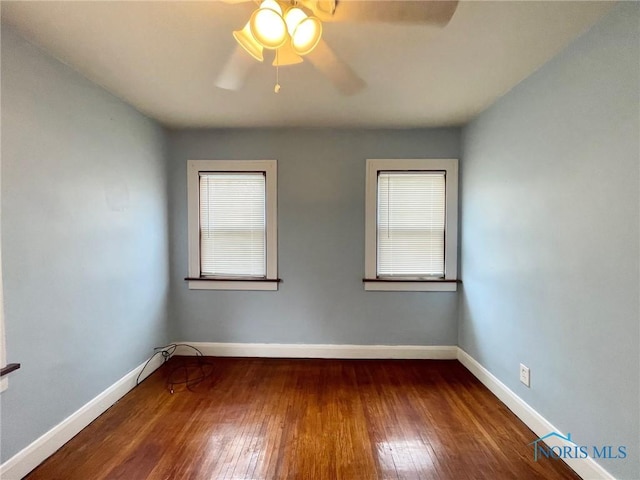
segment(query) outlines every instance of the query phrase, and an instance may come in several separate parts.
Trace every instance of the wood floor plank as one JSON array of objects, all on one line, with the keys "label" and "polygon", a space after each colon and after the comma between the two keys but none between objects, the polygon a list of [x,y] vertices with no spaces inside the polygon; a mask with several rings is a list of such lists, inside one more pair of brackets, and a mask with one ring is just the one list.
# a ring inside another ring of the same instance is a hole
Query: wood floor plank
[{"label": "wood floor plank", "polygon": [[81,432],[28,476],[27,480],[80,480],[255,479],[367,480],[564,479],[579,479],[561,460],[543,459],[535,463],[529,443],[537,437],[457,361],[399,360],[325,360],[208,358],[213,374],[189,389],[177,384],[172,395],[165,384],[171,371],[175,382],[187,371],[195,376],[194,366],[176,370],[179,365],[193,365],[194,358],[175,357]]}]

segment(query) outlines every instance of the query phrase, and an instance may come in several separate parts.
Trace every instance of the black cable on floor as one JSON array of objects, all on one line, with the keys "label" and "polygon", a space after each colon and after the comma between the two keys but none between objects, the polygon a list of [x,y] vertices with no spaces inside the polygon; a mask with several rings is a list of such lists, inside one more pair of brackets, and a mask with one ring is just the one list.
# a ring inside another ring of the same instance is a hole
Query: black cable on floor
[{"label": "black cable on floor", "polygon": [[201,351],[191,345],[183,343],[173,343],[160,347],[154,347],[154,354],[147,361],[139,373],[135,385],[139,385],[141,376],[153,359],[160,355],[163,357],[163,364],[172,358],[178,347],[193,349],[194,355],[189,357],[185,357],[175,362],[168,374],[166,383],[169,390],[173,395],[175,385],[185,385],[188,390],[193,391],[192,388],[199,384],[213,373],[213,363],[205,359]]}]

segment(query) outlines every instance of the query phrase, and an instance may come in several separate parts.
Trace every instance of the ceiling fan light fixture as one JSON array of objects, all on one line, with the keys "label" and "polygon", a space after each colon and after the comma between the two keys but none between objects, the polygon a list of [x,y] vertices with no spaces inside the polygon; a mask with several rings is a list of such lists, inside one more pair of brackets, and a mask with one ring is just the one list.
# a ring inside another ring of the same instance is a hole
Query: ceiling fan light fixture
[{"label": "ceiling fan light fixture", "polygon": [[[278,4],[272,0],[265,0],[262,4],[260,8],[253,13],[249,22],[252,35],[264,48],[272,49],[276,49],[282,46],[287,40],[287,26],[281,14],[281,10]],[[275,4],[274,9],[272,4]]]},{"label": "ceiling fan light fixture", "polygon": [[252,57],[261,62],[264,60],[263,55],[263,48],[261,44],[254,38],[251,32],[250,26],[250,22],[248,22],[242,30],[233,31],[233,35],[239,45],[243,47]]},{"label": "ceiling fan light fixture", "polygon": [[284,17],[288,32],[290,36],[293,36],[296,28],[302,21],[309,16],[301,9],[297,7],[292,7],[287,10]]},{"label": "ceiling fan light fixture", "polygon": [[272,64],[274,66],[287,66],[302,63],[303,59],[298,55],[294,51],[289,40],[283,46],[277,49],[275,57]]},{"label": "ceiling fan light fixture", "polygon": [[291,42],[294,52],[299,55],[303,56],[311,52],[316,47],[320,40],[322,35],[322,23],[315,17],[311,16],[306,18],[299,22],[291,36]]},{"label": "ceiling fan light fixture", "polygon": [[279,3],[275,0],[263,0],[260,5],[259,9],[270,9],[276,12],[281,16],[282,16],[283,12],[281,7]]}]

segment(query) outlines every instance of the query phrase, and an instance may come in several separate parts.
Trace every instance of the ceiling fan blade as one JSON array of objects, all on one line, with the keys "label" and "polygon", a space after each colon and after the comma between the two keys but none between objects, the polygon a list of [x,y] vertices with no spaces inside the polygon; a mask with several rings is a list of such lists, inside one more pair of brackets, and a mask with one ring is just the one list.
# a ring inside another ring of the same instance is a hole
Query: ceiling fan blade
[{"label": "ceiling fan blade", "polygon": [[346,95],[352,95],[358,92],[364,88],[366,84],[345,62],[338,58],[334,51],[330,48],[324,40],[321,40],[313,51],[306,56],[313,66],[332,82],[335,87],[341,92]]},{"label": "ceiling fan blade", "polygon": [[216,80],[215,85],[220,88],[228,90],[238,90],[242,87],[250,69],[255,65],[255,60],[249,55],[237,44],[234,50]]},{"label": "ceiling fan blade", "polygon": [[458,0],[448,0],[444,1],[436,0],[349,0],[337,2],[334,15],[326,14],[320,8],[316,14],[322,21],[347,22],[393,23],[412,25],[430,25],[444,27],[449,23],[458,6]]}]

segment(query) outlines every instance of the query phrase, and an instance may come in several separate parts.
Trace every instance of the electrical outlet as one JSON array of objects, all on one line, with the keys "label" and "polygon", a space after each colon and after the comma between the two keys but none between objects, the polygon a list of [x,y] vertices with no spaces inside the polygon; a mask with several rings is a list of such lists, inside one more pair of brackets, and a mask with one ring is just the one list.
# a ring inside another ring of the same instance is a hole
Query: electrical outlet
[{"label": "electrical outlet", "polygon": [[530,387],[530,369],[526,366],[522,364],[520,364],[520,371],[519,369],[520,375],[520,380],[525,386]]}]

